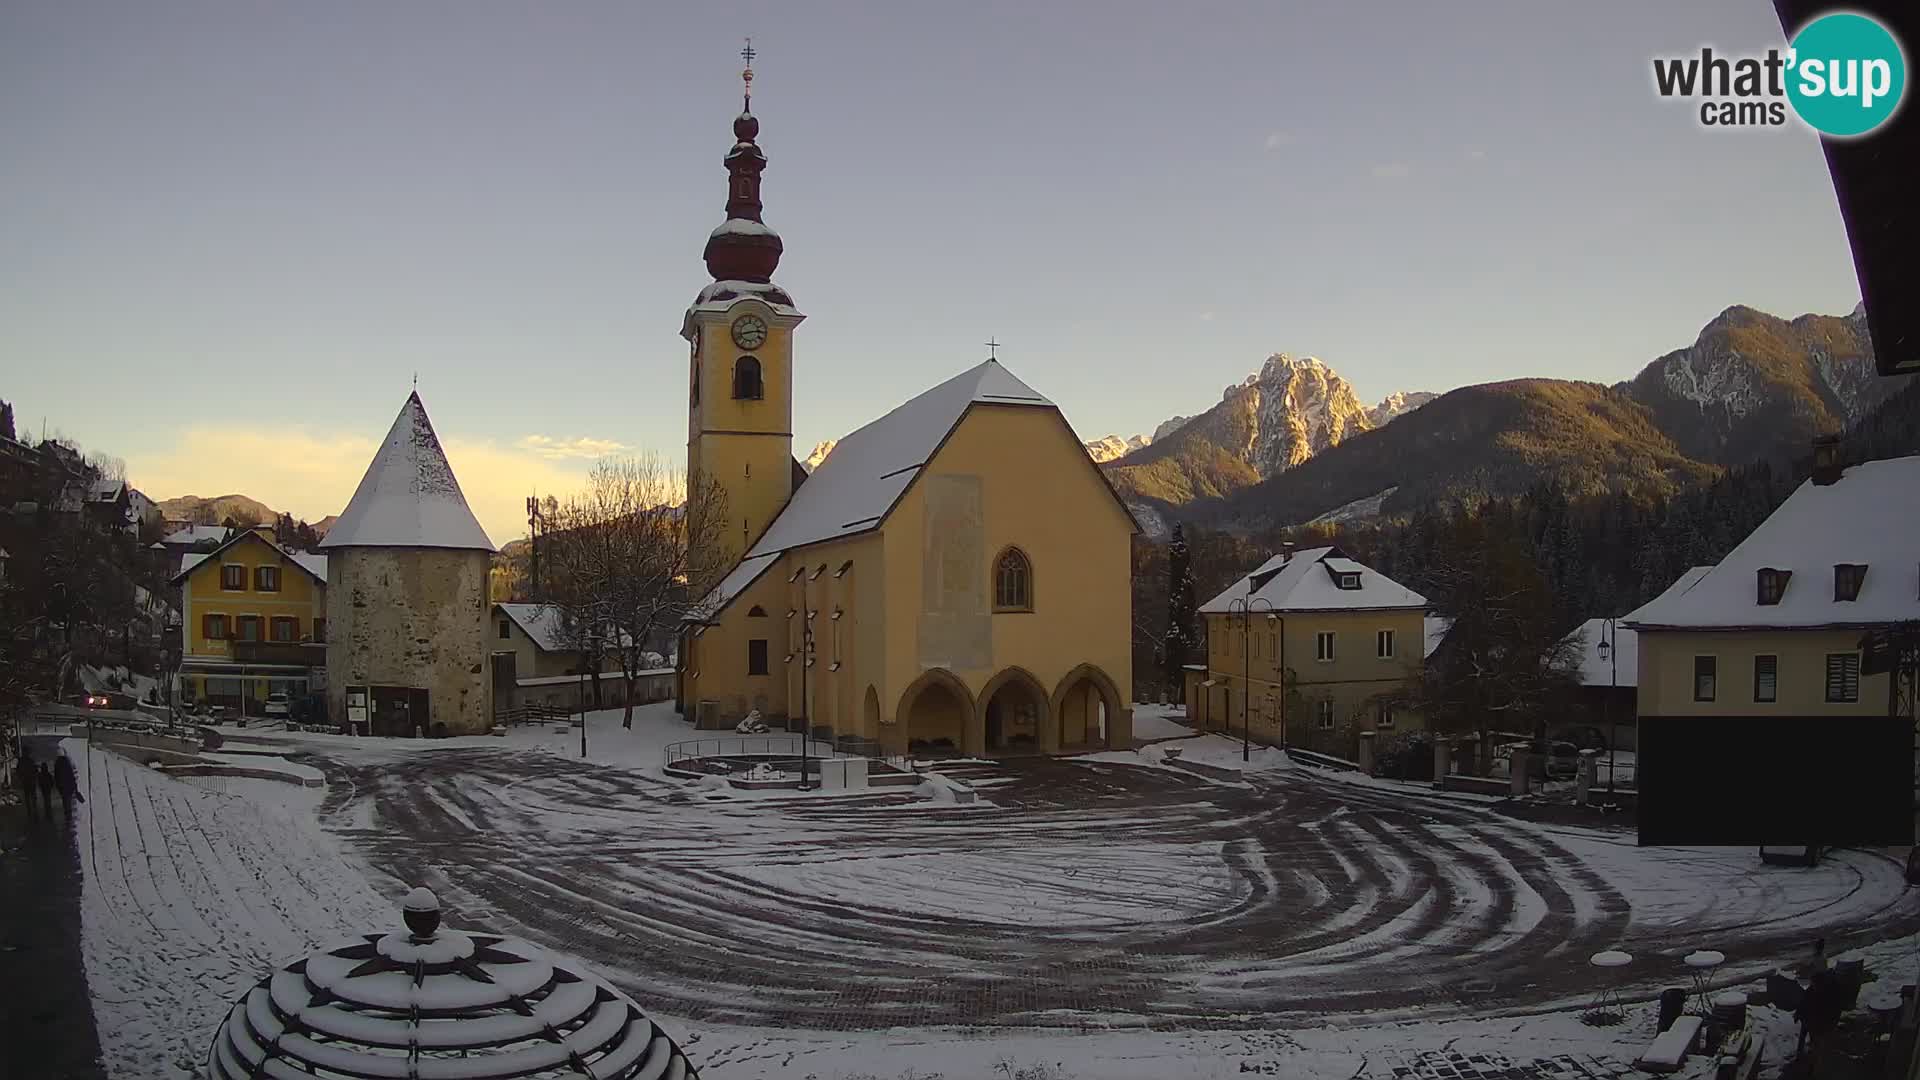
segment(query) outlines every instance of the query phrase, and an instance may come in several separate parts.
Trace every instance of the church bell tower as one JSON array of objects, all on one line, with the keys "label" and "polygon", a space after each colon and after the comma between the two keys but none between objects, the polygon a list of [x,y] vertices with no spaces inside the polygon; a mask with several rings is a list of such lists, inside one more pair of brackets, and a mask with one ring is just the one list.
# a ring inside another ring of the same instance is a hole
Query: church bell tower
[{"label": "church bell tower", "polygon": [[712,479],[725,494],[726,539],[735,556],[745,555],[791,498],[797,468],[792,453],[792,335],[803,318],[790,296],[770,280],[784,249],[779,235],[763,222],[760,186],[767,159],[755,142],[760,124],[751,112],[752,46],[743,49],[743,111],[732,123],[736,141],[723,160],[729,179],[725,221],[710,234],[703,256],[713,282],[701,291],[684,317],[682,335],[690,345],[688,478]]}]

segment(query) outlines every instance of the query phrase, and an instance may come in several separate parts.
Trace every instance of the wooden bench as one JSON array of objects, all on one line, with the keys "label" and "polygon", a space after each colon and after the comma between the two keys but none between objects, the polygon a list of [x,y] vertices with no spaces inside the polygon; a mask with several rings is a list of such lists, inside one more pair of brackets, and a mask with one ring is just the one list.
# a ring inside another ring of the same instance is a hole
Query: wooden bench
[{"label": "wooden bench", "polygon": [[1670,1028],[1656,1037],[1636,1062],[1636,1067],[1649,1072],[1664,1073],[1677,1071],[1696,1040],[1703,1024],[1703,1018],[1696,1015],[1684,1015],[1677,1019]]}]

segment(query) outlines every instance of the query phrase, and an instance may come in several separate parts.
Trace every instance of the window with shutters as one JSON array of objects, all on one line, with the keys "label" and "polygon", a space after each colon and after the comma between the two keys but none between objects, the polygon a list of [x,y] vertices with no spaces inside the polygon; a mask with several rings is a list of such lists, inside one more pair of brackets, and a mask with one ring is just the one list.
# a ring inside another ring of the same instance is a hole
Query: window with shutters
[{"label": "window with shutters", "polygon": [[1321,700],[1316,703],[1316,725],[1322,729],[1331,729],[1334,725],[1334,702],[1330,700]]},{"label": "window with shutters", "polygon": [[247,587],[247,569],[244,565],[226,564],[222,566],[222,589],[229,591],[245,591]]},{"label": "window with shutters", "polygon": [[228,638],[228,625],[227,616],[223,614],[208,614],[203,616],[203,637],[209,640],[224,640]]},{"label": "window with shutters", "polygon": [[244,642],[258,642],[261,638],[260,616],[254,615],[243,615],[237,617],[236,621],[237,639]]},{"label": "window with shutters", "polygon": [[1825,700],[1830,703],[1857,703],[1859,699],[1860,656],[1857,652],[1831,654],[1827,655],[1827,671]]},{"label": "window with shutters", "polygon": [[272,619],[270,625],[272,641],[282,643],[293,643],[299,639],[299,620],[294,617],[279,616]]},{"label": "window with shutters", "polygon": [[255,591],[272,592],[280,591],[280,568],[275,566],[260,566],[255,568],[254,581]]},{"label": "window with shutters", "polygon": [[1336,641],[1336,632],[1324,631],[1316,633],[1316,660],[1320,662],[1330,662],[1335,659]]},{"label": "window with shutters", "polygon": [[1717,684],[1717,656],[1695,656],[1694,661],[1694,693],[1693,700],[1697,702],[1710,702],[1716,700]]},{"label": "window with shutters", "polygon": [[1395,654],[1395,631],[1391,629],[1378,630],[1376,637],[1377,656],[1382,659],[1392,659]]},{"label": "window with shutters", "polygon": [[748,675],[767,675],[769,671],[768,639],[751,639],[748,643]]},{"label": "window with shutters", "polygon": [[1777,701],[1777,679],[1778,657],[1774,655],[1756,655],[1754,659],[1754,674],[1753,695],[1755,703],[1772,703]]}]

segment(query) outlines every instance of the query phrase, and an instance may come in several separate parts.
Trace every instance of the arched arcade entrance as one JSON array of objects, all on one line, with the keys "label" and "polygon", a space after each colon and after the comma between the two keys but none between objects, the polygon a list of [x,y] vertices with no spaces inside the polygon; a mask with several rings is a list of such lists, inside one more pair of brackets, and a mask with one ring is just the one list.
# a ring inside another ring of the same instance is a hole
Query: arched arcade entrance
[{"label": "arched arcade entrance", "polygon": [[1115,683],[1100,668],[1083,664],[1069,672],[1058,684],[1051,698],[1050,715],[1057,731],[1056,749],[1066,751],[1114,747],[1116,728],[1123,705]]}]

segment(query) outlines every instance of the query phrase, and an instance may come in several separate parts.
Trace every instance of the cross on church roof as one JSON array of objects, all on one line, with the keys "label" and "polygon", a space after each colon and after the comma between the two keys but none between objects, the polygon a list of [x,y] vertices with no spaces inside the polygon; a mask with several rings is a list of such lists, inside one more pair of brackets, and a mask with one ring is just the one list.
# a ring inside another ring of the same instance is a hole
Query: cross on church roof
[{"label": "cross on church roof", "polygon": [[990,359],[997,361],[997,349],[1000,343],[990,338],[986,344],[990,349]]},{"label": "cross on church roof", "polygon": [[757,51],[752,47],[751,38],[747,37],[745,41],[745,47],[741,50],[740,54],[745,62],[745,67],[742,72],[743,86],[743,111],[750,112],[751,85],[754,75],[751,64],[757,55]]}]

